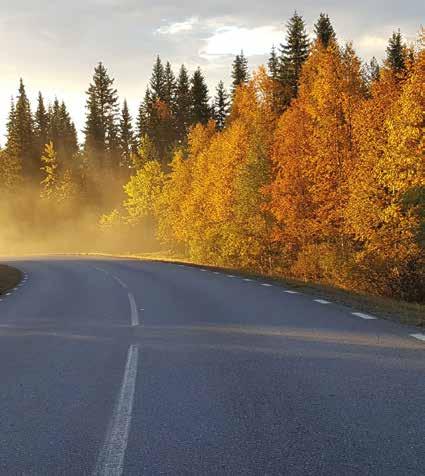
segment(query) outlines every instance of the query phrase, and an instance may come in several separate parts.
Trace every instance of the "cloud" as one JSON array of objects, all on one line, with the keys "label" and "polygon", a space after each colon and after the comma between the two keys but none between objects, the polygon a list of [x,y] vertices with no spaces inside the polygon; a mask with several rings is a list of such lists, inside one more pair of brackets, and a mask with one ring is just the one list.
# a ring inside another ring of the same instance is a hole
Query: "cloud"
[{"label": "cloud", "polygon": [[251,28],[232,26],[222,27],[217,29],[212,35],[205,40],[205,46],[199,52],[200,56],[211,59],[215,56],[234,55],[239,53],[242,49],[247,56],[261,55],[269,53],[272,45],[278,45],[282,40],[282,32],[274,26],[267,25]]},{"label": "cloud", "polygon": [[184,32],[191,31],[194,27],[199,21],[198,17],[193,17],[181,22],[175,22],[161,27],[156,30],[156,33],[166,35],[175,35]]}]

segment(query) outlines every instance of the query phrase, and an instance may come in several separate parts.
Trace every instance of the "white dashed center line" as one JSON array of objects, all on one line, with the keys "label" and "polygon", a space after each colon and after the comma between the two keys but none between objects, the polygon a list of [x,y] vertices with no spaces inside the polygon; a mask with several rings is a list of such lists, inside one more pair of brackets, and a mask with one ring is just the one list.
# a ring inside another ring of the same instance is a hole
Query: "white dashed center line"
[{"label": "white dashed center line", "polygon": [[128,298],[130,303],[131,317],[131,323],[132,327],[135,327],[139,325],[139,319],[137,306],[134,297],[131,293],[128,293]]},{"label": "white dashed center line", "polygon": [[254,280],[247,278],[245,278],[244,281],[247,282],[251,282]]},{"label": "white dashed center line", "polygon": [[330,302],[322,299],[314,299],[315,302],[322,304],[330,304]]},{"label": "white dashed center line", "polygon": [[425,335],[423,334],[410,334],[410,336],[414,338],[425,342]]},{"label": "white dashed center line", "polygon": [[261,286],[268,287],[272,287],[273,285],[266,283],[261,283]]},{"label": "white dashed center line", "polygon": [[286,292],[284,293],[293,294],[299,294],[299,292],[287,290],[283,292]]},{"label": "white dashed center line", "polygon": [[365,320],[376,320],[377,318],[368,314],[363,313],[359,312],[352,312],[352,315],[359,317]]}]

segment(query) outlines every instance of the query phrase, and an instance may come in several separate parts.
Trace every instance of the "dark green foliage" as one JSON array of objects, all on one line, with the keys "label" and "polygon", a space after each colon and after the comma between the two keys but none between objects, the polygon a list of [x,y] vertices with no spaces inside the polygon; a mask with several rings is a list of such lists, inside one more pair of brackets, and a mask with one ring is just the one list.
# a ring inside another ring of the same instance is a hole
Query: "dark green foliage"
[{"label": "dark green foliage", "polygon": [[216,96],[214,102],[214,118],[216,122],[216,126],[218,130],[223,130],[229,110],[229,103],[230,105],[229,96],[225,89],[222,81],[220,81],[216,89]]},{"label": "dark green foliage", "polygon": [[279,75],[279,59],[276,50],[275,46],[273,45],[268,63],[268,68],[270,77],[274,80],[277,80]]},{"label": "dark green foliage", "polygon": [[49,114],[45,106],[43,96],[39,91],[37,109],[35,115],[35,138],[36,142],[37,154],[41,157],[44,151],[44,148],[48,141],[49,123]]},{"label": "dark green foliage", "polygon": [[211,117],[211,109],[209,105],[209,101],[208,88],[205,81],[204,77],[199,67],[195,72],[192,78],[191,83],[192,111],[192,123],[194,124],[199,123],[206,124]]},{"label": "dark green foliage", "polygon": [[233,96],[238,86],[242,85],[247,83],[249,79],[248,64],[247,58],[244,55],[242,50],[241,53],[235,57],[232,67],[232,71],[231,75],[232,81],[232,94]]},{"label": "dark green foliage", "polygon": [[406,47],[403,42],[401,34],[399,30],[396,34],[395,31],[389,40],[388,46],[386,50],[387,53],[386,60],[387,65],[396,73],[402,72],[406,67]]},{"label": "dark green foliage", "polygon": [[158,55],[152,71],[152,75],[150,81],[150,86],[151,96],[153,101],[160,100],[166,100],[166,86],[165,71],[161,60]]},{"label": "dark green foliage", "polygon": [[336,36],[335,32],[328,15],[324,13],[320,13],[319,19],[317,21],[314,28],[315,35],[317,40],[320,44],[326,48],[328,47],[330,42],[336,40]]},{"label": "dark green foliage", "polygon": [[296,11],[287,24],[287,32],[286,43],[281,45],[281,52],[279,70],[279,79],[282,84],[289,87],[292,92],[293,97],[297,96],[299,78],[302,67],[309,54],[309,42],[303,18]]},{"label": "dark green foliage", "polygon": [[135,152],[135,144],[133,128],[132,123],[132,119],[128,107],[127,101],[125,99],[124,101],[121,113],[120,124],[120,141],[121,157],[120,166],[129,169],[132,164],[131,154]]},{"label": "dark green foliage", "polygon": [[187,70],[183,64],[180,69],[179,75],[177,80],[175,102],[175,120],[177,141],[180,143],[184,141],[187,135],[191,122],[191,112],[192,100],[190,82]]}]

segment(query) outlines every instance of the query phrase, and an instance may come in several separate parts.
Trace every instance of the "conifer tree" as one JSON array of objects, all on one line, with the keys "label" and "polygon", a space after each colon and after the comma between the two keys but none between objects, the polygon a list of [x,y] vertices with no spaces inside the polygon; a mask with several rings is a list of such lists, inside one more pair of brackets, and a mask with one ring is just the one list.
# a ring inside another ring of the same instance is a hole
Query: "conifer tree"
[{"label": "conifer tree", "polygon": [[152,74],[150,81],[150,85],[151,97],[153,101],[160,100],[165,100],[166,92],[166,85],[165,72],[164,67],[161,60],[159,56],[157,56],[156,61],[153,67]]},{"label": "conifer tree", "polygon": [[152,108],[152,96],[149,86],[146,89],[144,98],[139,107],[136,126],[137,128],[137,136],[139,141],[143,135],[148,133],[148,124],[149,118],[151,114]]},{"label": "conifer tree", "polygon": [[319,19],[317,21],[314,27],[314,31],[316,36],[317,41],[324,47],[327,48],[330,42],[336,40],[336,36],[335,32],[328,15],[324,13],[320,13]]},{"label": "conifer tree", "polygon": [[171,67],[171,64],[167,61],[164,72],[164,101],[169,105],[170,109],[174,111],[175,96],[176,90],[176,79]]},{"label": "conifer tree", "polygon": [[199,123],[203,124],[207,123],[211,116],[211,112],[209,104],[208,88],[206,84],[205,79],[199,67],[194,73],[191,82],[192,110],[192,120],[193,124]]},{"label": "conifer tree", "polygon": [[286,43],[281,45],[280,67],[279,78],[282,83],[289,86],[294,97],[297,95],[299,78],[302,67],[308,56],[309,50],[309,42],[303,18],[296,11],[287,24],[287,32]]},{"label": "conifer tree", "polygon": [[177,141],[181,142],[185,140],[191,123],[191,108],[192,102],[190,80],[186,69],[184,65],[182,65],[177,79],[175,105],[175,117]]},{"label": "conifer tree", "polygon": [[125,99],[124,101],[121,113],[120,126],[120,138],[121,156],[121,160],[120,165],[127,168],[131,167],[132,163],[131,158],[132,154],[134,151],[134,135],[133,131],[132,120],[128,107],[127,101]]},{"label": "conifer tree", "polygon": [[247,83],[249,79],[248,64],[247,58],[244,55],[242,50],[241,53],[235,57],[232,67],[232,71],[231,75],[232,81],[232,95],[234,95],[237,88],[239,86]]},{"label": "conifer tree", "polygon": [[49,114],[46,108],[44,103],[44,99],[41,93],[39,91],[37,109],[35,115],[35,134],[37,153],[41,158],[44,148],[48,141],[49,123]]},{"label": "conifer tree", "polygon": [[268,63],[268,68],[270,77],[274,80],[277,80],[279,75],[279,59],[276,50],[275,46],[273,45]]},{"label": "conifer tree", "polygon": [[386,60],[387,65],[391,68],[393,72],[398,73],[402,72],[406,67],[406,47],[403,42],[400,30],[398,32],[394,32],[389,41],[388,46],[386,50],[387,53]]},{"label": "conifer tree", "polygon": [[119,150],[117,117],[118,113],[118,100],[117,91],[113,86],[114,81],[109,75],[103,64],[99,63],[94,72],[93,80],[87,92],[88,97],[86,106],[87,110],[86,125],[84,131],[86,137],[85,146],[85,151],[88,156],[93,156],[102,166],[108,166],[117,165],[119,160],[118,155]]},{"label": "conifer tree", "polygon": [[214,102],[214,118],[216,122],[216,126],[218,130],[223,130],[229,111],[229,96],[225,90],[224,85],[222,81],[220,81],[216,89],[216,96]]},{"label": "conifer tree", "polygon": [[45,145],[44,155],[41,158],[42,165],[41,169],[44,173],[44,177],[41,183],[42,189],[41,194],[42,198],[51,199],[55,191],[57,185],[58,179],[58,169],[59,165],[57,155],[53,144],[54,143],[50,142]]},{"label": "conifer tree", "polygon": [[16,104],[12,109],[9,118],[7,143],[6,148],[9,155],[16,157],[21,163],[24,176],[37,180],[39,176],[39,163],[37,158],[37,154],[34,130],[34,124],[29,101],[26,94],[24,83],[21,78],[19,88],[19,93],[17,99]]}]

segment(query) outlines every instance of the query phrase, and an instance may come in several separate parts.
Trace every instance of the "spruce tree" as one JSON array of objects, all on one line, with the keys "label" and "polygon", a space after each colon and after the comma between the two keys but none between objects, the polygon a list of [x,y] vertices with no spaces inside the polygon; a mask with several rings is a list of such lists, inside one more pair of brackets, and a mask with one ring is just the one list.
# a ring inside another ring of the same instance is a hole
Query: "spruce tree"
[{"label": "spruce tree", "polygon": [[169,105],[170,109],[174,111],[175,100],[176,88],[176,79],[169,62],[167,62],[165,67],[164,74],[164,101]]},{"label": "spruce tree", "polygon": [[275,46],[273,45],[268,63],[268,68],[270,77],[274,80],[278,79],[279,71],[279,59],[276,50]]},{"label": "spruce tree", "polygon": [[223,130],[225,123],[229,110],[229,96],[225,90],[224,85],[222,81],[220,81],[216,89],[216,96],[214,102],[214,118],[216,122],[216,126],[218,130]]},{"label": "spruce tree", "polygon": [[247,58],[244,55],[242,50],[241,53],[235,57],[232,67],[232,71],[231,75],[232,81],[232,95],[234,95],[237,88],[239,86],[247,83],[249,79],[248,64]]},{"label": "spruce tree", "polygon": [[209,104],[208,88],[206,84],[205,80],[200,68],[198,68],[194,73],[191,82],[192,111],[192,123],[194,124],[198,123],[205,124],[207,123],[211,116],[211,110]]},{"label": "spruce tree", "polygon": [[175,109],[175,120],[177,141],[182,142],[185,140],[191,123],[191,108],[192,102],[190,80],[186,69],[184,65],[182,65],[178,76],[176,88]]},{"label": "spruce tree", "polygon": [[48,141],[49,121],[49,114],[46,108],[44,103],[44,99],[40,91],[39,93],[37,109],[35,113],[35,135],[37,154],[40,158]]},{"label": "spruce tree", "polygon": [[287,32],[286,43],[281,45],[281,49],[279,78],[282,84],[289,86],[294,98],[297,95],[299,78],[302,67],[308,56],[309,52],[309,42],[303,18],[296,11],[287,24]]},{"label": "spruce tree", "polygon": [[387,54],[386,59],[386,64],[390,67],[393,72],[398,73],[402,72],[406,67],[406,47],[403,42],[402,37],[400,30],[398,32],[394,32],[389,40],[388,45],[386,51]]},{"label": "spruce tree", "polygon": [[120,165],[123,167],[130,168],[132,164],[132,160],[131,156],[134,151],[135,147],[134,135],[133,131],[132,120],[128,107],[127,101],[125,99],[124,101],[121,113],[120,126],[120,137],[121,159]]},{"label": "spruce tree", "polygon": [[39,165],[39,157],[37,157],[36,141],[34,130],[34,124],[29,101],[26,94],[24,83],[21,78],[19,88],[19,92],[16,103],[10,113],[8,125],[8,133],[6,149],[9,154],[14,156],[21,162],[23,175],[37,182],[40,174]]},{"label": "spruce tree", "polygon": [[317,40],[320,44],[326,48],[328,47],[330,42],[336,40],[336,36],[335,32],[328,15],[324,13],[320,13],[319,19],[317,21],[314,28],[315,35]]},{"label": "spruce tree", "polygon": [[93,80],[87,92],[88,97],[86,106],[87,110],[86,123],[84,131],[86,137],[85,146],[86,155],[92,155],[99,164],[105,167],[119,164],[119,156],[118,125],[118,98],[117,91],[113,85],[114,81],[109,75],[103,64],[99,63],[94,72]]},{"label": "spruce tree", "polygon": [[153,67],[152,74],[150,81],[150,86],[151,96],[153,101],[160,100],[165,100],[166,92],[166,88],[165,71],[161,60],[159,56],[157,56],[156,61]]}]

